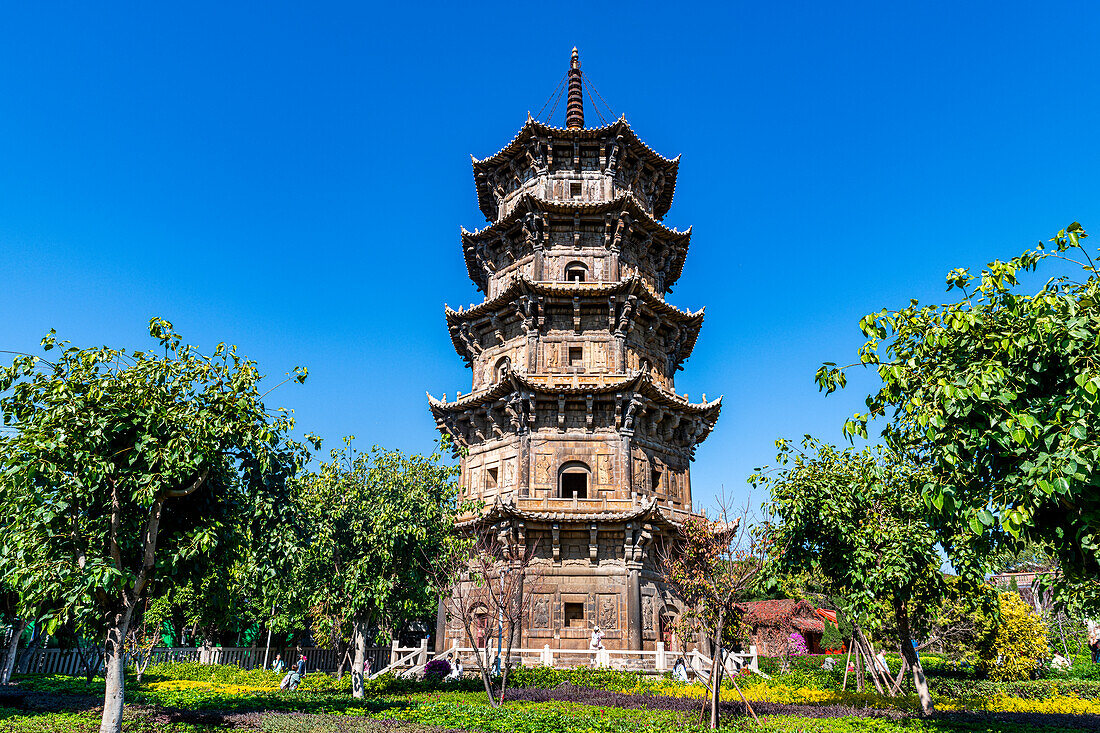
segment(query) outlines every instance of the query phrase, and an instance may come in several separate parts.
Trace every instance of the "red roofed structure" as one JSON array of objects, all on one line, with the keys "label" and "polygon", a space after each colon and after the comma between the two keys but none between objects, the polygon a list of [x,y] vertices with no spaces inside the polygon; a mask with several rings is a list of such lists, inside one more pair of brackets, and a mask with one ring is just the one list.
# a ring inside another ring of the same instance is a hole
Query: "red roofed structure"
[{"label": "red roofed structure", "polygon": [[749,630],[752,644],[756,645],[758,654],[766,656],[785,656],[788,652],[791,633],[802,634],[811,653],[819,653],[825,622],[813,605],[804,600],[782,599],[750,602],[740,604],[744,611],[742,619]]}]

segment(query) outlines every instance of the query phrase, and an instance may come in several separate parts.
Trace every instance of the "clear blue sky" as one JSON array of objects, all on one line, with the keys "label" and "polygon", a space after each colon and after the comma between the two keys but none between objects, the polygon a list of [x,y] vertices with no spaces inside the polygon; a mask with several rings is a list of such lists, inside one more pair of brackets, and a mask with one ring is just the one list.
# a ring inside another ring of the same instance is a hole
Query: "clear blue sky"
[{"label": "clear blue sky", "polygon": [[542,106],[564,72],[573,44],[601,94],[655,150],[683,156],[669,226],[695,226],[688,261],[670,302],[708,313],[698,345],[676,383],[680,392],[726,396],[720,425],[699,450],[693,474],[696,498],[705,501],[722,485],[740,497],[751,469],[774,458],[773,439],[811,433],[839,442],[841,419],[860,408],[871,379],[856,380],[846,394],[822,397],[812,381],[820,361],[849,361],[861,341],[856,323],[864,313],[910,299],[941,300],[945,271],[1015,254],[1076,218],[1099,231],[1097,5],[1017,2],[835,3],[722,2],[681,9],[678,4],[253,3],[184,4],[6,3],[0,19],[0,349],[32,350],[49,327],[79,345],[145,346],[148,317],[165,316],[191,341],[207,348],[222,340],[237,344],[273,375],[307,364],[309,383],[276,391],[272,401],[294,409],[300,425],[336,444],[344,434],[412,451],[427,450],[436,434],[423,394],[470,390],[470,377],[448,340],[441,308],[479,300],[464,271],[458,228],[485,225],[476,205],[469,156],[495,153]]}]

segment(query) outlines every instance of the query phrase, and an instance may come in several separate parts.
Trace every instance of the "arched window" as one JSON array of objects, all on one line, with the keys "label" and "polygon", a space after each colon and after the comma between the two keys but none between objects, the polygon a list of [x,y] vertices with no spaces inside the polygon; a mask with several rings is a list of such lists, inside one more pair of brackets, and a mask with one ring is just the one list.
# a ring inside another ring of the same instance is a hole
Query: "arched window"
[{"label": "arched window", "polygon": [[493,375],[493,379],[494,383],[498,383],[503,380],[511,369],[510,357],[504,356],[499,359],[494,366]]},{"label": "arched window", "polygon": [[565,270],[565,280],[568,282],[585,282],[587,279],[588,267],[582,262],[577,261],[567,264]]},{"label": "arched window", "polygon": [[587,498],[590,470],[588,465],[580,461],[571,461],[562,465],[559,471],[559,495],[563,498],[574,498],[583,499]]}]

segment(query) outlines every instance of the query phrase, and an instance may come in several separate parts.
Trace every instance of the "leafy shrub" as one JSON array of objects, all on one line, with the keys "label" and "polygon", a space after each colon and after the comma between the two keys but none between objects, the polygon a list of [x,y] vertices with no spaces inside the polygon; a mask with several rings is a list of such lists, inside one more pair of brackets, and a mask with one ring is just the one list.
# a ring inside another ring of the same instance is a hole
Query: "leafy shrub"
[{"label": "leafy shrub", "polygon": [[1048,656],[1047,630],[1042,620],[1031,613],[1017,593],[1002,593],[1000,597],[1001,615],[994,632],[983,645],[980,652],[980,670],[991,679],[1001,681],[1024,680],[1034,676],[1040,664]]},{"label": "leafy shrub", "polygon": [[791,656],[803,656],[809,654],[805,639],[802,634],[796,632],[792,632],[789,637],[788,646],[789,652]]},{"label": "leafy shrub", "polygon": [[244,670],[234,665],[220,665],[200,664],[196,662],[169,662],[148,666],[142,680],[147,681],[188,680],[260,687],[278,686],[285,673],[262,669]]},{"label": "leafy shrub", "polygon": [[550,667],[538,666],[514,669],[509,675],[509,685],[517,687],[554,687],[563,683],[567,683],[580,687],[614,690],[634,689],[644,677],[636,673],[603,668],[581,667],[569,669],[558,669]]}]

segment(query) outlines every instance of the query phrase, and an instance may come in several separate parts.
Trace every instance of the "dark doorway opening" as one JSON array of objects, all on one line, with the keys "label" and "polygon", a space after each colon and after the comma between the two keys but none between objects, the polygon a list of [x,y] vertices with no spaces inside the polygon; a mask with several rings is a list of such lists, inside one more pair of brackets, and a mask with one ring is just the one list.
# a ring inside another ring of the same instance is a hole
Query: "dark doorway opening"
[{"label": "dark doorway opening", "polygon": [[579,499],[587,498],[587,475],[584,473],[576,472],[574,473],[563,473],[561,479],[561,494],[563,498],[570,498],[575,497]]}]

